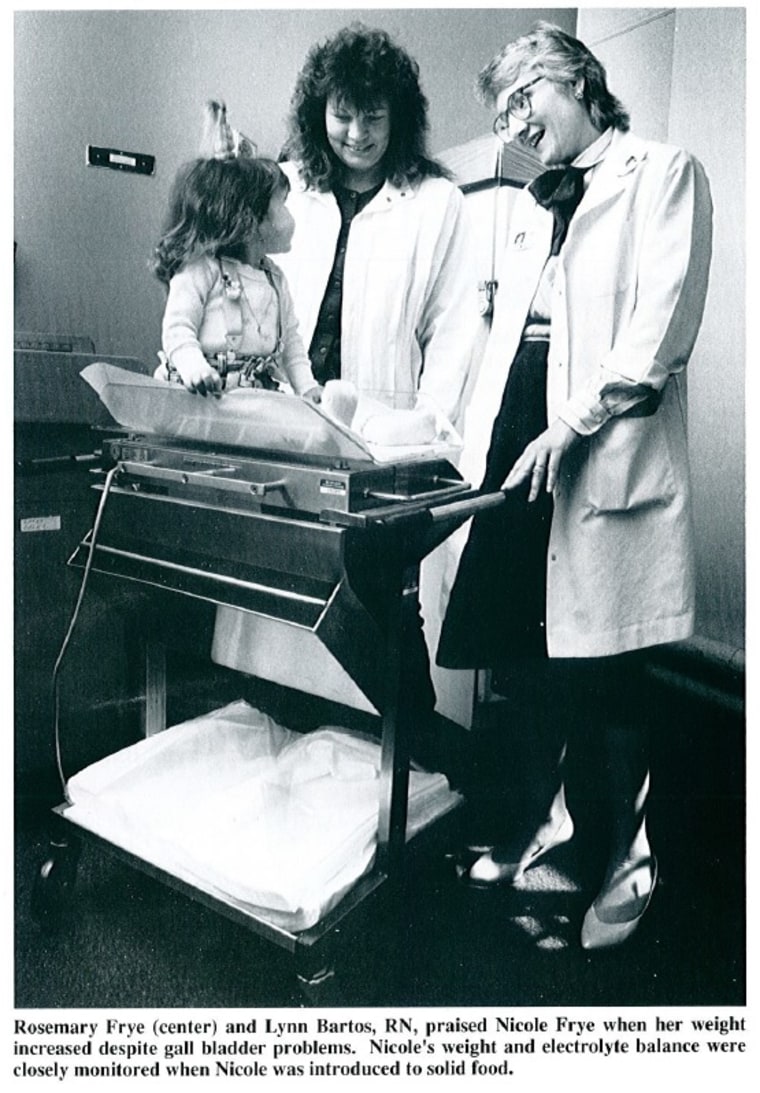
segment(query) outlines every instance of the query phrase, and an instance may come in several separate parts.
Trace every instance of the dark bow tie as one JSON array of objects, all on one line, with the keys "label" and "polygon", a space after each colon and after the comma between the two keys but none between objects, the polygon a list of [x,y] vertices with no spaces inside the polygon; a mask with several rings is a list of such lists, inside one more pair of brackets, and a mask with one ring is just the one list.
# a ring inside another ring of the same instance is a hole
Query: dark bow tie
[{"label": "dark bow tie", "polygon": [[554,219],[554,225],[551,254],[557,255],[565,239],[570,221],[584,194],[584,169],[570,166],[568,167],[548,170],[537,177],[528,188],[537,203],[552,211]]}]

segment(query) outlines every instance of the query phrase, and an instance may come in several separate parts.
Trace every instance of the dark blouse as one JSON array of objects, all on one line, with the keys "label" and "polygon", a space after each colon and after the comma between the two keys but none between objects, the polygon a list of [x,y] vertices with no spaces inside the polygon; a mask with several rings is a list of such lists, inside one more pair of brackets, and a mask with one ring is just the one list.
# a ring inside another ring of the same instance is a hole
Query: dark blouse
[{"label": "dark blouse", "polygon": [[318,383],[323,384],[329,380],[339,378],[341,374],[341,315],[344,265],[349,233],[353,219],[377,194],[384,183],[382,182],[370,190],[361,193],[338,186],[333,191],[341,213],[341,224],[333,263],[309,350],[313,373]]}]

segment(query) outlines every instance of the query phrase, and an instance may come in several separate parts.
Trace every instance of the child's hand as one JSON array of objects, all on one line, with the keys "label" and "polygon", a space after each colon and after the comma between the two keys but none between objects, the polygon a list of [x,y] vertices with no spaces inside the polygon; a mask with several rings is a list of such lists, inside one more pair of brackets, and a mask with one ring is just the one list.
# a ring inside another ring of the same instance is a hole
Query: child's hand
[{"label": "child's hand", "polygon": [[176,368],[185,388],[193,393],[198,393],[205,397],[208,393],[220,398],[223,388],[222,380],[217,370],[205,361],[201,363],[193,361],[191,364],[184,363]]},{"label": "child's hand", "polygon": [[317,404],[321,403],[323,390],[322,386],[316,385],[303,393],[301,397],[308,401]]}]

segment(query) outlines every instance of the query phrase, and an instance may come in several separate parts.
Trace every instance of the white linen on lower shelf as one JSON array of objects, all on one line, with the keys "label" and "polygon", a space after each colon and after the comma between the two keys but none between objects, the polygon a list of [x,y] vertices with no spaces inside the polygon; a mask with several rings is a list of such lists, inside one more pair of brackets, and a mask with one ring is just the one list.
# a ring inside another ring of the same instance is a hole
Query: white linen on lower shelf
[{"label": "white linen on lower shelf", "polygon": [[[326,727],[304,734],[285,728],[242,700],[175,726],[92,764],[69,779],[67,818],[128,851],[203,890],[280,927],[299,932],[317,923],[370,867],[376,851],[380,747],[375,741],[342,728]],[[407,839],[460,802],[443,774],[410,770]]]}]

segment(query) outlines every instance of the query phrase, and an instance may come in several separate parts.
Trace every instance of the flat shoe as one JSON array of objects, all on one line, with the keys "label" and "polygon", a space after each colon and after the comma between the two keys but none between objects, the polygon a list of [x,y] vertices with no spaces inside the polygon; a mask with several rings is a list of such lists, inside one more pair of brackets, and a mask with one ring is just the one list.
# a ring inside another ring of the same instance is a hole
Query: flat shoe
[{"label": "flat shoe", "polygon": [[[601,915],[597,908],[595,900],[586,912],[581,929],[581,945],[583,949],[590,951],[613,947],[622,944],[634,933],[650,903],[657,882],[658,866],[656,856],[644,860],[649,862],[651,874],[651,884],[642,907],[638,914],[626,918],[626,904],[622,905],[611,912],[608,910]],[[638,869],[643,862],[639,862],[624,874],[617,886],[625,882],[632,869]],[[643,897],[634,888],[634,898],[637,902]]]},{"label": "flat shoe", "polygon": [[470,869],[476,860],[494,849],[492,844],[478,843],[473,843],[467,845],[456,853],[447,855],[453,862],[457,880],[462,883],[467,884]]},{"label": "flat shoe", "polygon": [[494,848],[480,856],[473,864],[463,879],[469,886],[477,888],[488,888],[503,884],[515,884],[526,870],[536,864],[549,851],[571,839],[574,832],[574,824],[570,814],[566,813],[557,827],[544,836],[542,827],[518,861],[502,861],[493,855],[498,855],[498,848]]}]

